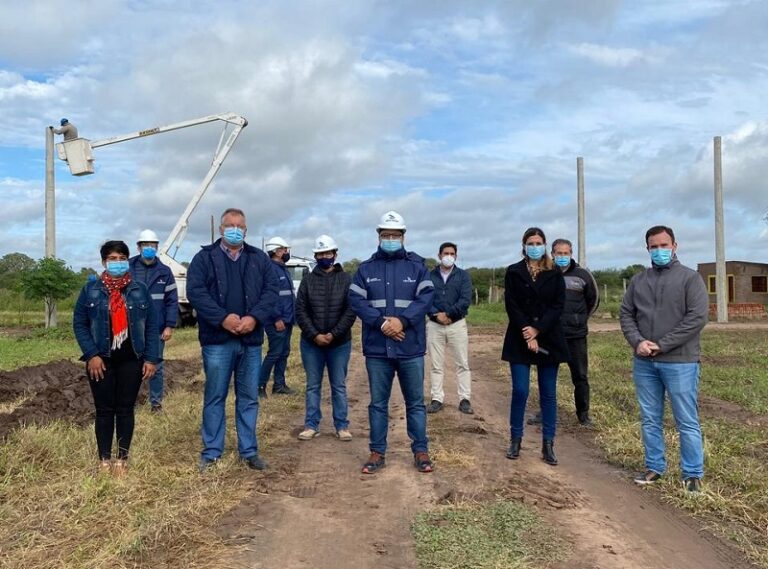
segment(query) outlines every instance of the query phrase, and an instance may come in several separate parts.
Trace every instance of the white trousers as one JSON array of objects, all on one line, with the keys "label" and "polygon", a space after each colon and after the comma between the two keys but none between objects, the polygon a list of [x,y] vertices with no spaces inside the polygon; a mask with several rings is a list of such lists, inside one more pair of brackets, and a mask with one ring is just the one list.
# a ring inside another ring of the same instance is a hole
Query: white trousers
[{"label": "white trousers", "polygon": [[444,325],[431,321],[427,321],[428,349],[431,361],[430,375],[431,391],[431,399],[442,403],[444,399],[444,371],[445,349],[448,345],[451,349],[456,368],[457,382],[457,388],[459,400],[465,399],[469,400],[471,395],[471,375],[468,358],[468,335],[466,319],[462,319],[449,325]]}]

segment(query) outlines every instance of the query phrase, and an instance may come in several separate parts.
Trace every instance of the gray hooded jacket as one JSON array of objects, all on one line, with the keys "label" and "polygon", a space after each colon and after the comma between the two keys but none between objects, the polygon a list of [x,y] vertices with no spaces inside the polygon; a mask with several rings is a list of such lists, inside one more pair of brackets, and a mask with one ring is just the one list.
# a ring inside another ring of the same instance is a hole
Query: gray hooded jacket
[{"label": "gray hooded jacket", "polygon": [[651,340],[660,346],[660,353],[655,356],[642,358],[662,362],[687,363],[700,362],[700,334],[708,319],[708,295],[702,278],[696,271],[684,266],[675,257],[667,266],[661,267],[654,266],[632,278],[620,308],[620,326],[625,337],[634,350],[642,340]]}]

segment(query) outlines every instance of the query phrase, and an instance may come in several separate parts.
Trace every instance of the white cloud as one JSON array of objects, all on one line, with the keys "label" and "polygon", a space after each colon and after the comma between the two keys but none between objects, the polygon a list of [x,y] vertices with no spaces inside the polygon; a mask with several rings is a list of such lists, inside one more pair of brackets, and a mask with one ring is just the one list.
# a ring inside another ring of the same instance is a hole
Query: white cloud
[{"label": "white cloud", "polygon": [[648,57],[643,51],[632,48],[618,48],[588,43],[581,43],[576,45],[569,45],[568,50],[572,53],[586,58],[600,65],[611,67],[626,67],[633,64],[649,61]]},{"label": "white cloud", "polygon": [[[575,156],[586,157],[589,260],[594,268],[646,261],[641,238],[648,225],[664,221],[676,227],[688,263],[711,259],[711,137],[724,134],[728,252],[743,251],[737,245],[765,238],[768,139],[763,94],[768,88],[765,21],[754,4],[694,3],[682,8],[647,0],[629,5],[610,0],[581,3],[564,0],[491,2],[476,6],[454,0],[423,2],[292,2],[222,3],[214,10],[191,10],[183,2],[78,4],[92,8],[62,34],[62,10],[51,2],[32,2],[41,20],[10,28],[17,9],[0,8],[0,95],[5,120],[0,142],[0,192],[7,206],[0,210],[0,255],[15,250],[42,255],[42,135],[44,126],[65,115],[78,125],[82,135],[95,139],[222,111],[239,112],[250,121],[193,217],[180,258],[187,258],[210,237],[209,219],[228,206],[244,206],[249,217],[249,240],[279,234],[290,240],[296,254],[308,254],[315,236],[328,232],[339,240],[344,258],[369,256],[376,244],[374,225],[383,210],[400,209],[409,224],[408,247],[431,256],[441,240],[458,240],[463,264],[502,265],[518,259],[520,235],[528,225],[542,225],[550,237],[575,238]],[[207,125],[95,150],[97,175],[75,180],[57,165],[59,253],[75,266],[94,263],[99,242],[109,237],[132,241],[143,226],[167,234],[207,171],[221,125]],[[754,260],[765,260],[766,247],[757,247]]]}]

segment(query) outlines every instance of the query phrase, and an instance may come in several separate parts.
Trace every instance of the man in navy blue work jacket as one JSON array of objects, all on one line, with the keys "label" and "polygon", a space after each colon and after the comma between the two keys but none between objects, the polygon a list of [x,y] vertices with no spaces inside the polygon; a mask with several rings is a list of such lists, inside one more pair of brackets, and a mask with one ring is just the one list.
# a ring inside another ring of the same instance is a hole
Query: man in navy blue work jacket
[{"label": "man in navy blue work jacket", "polygon": [[457,254],[457,245],[448,241],[440,245],[438,256],[440,263],[430,274],[435,290],[432,308],[430,309],[427,330],[431,367],[430,379],[431,389],[431,402],[427,409],[427,413],[436,413],[443,409],[444,395],[443,383],[445,351],[446,345],[451,349],[456,367],[459,409],[462,413],[473,414],[471,403],[471,377],[468,354],[468,332],[465,318],[471,302],[472,284],[469,274],[455,265]]},{"label": "man in navy blue work jacket", "polygon": [[162,402],[164,391],[164,373],[163,356],[165,343],[172,338],[173,330],[177,324],[179,310],[177,286],[171,269],[157,258],[159,240],[154,231],[146,229],[140,232],[137,244],[139,254],[129,260],[130,272],[133,280],[145,284],[150,294],[154,310],[157,316],[158,328],[160,333],[159,354],[160,361],[157,365],[155,375],[149,382],[149,401],[153,412],[162,412]]},{"label": "man in navy blue work jacket", "polygon": [[270,376],[274,370],[272,394],[292,395],[296,392],[287,385],[285,374],[290,353],[292,331],[295,320],[295,298],[292,275],[285,265],[290,259],[290,247],[284,239],[276,236],[267,241],[265,248],[272,262],[272,268],[278,278],[279,297],[272,314],[268,320],[263,323],[268,339],[268,351],[262,363],[259,379],[259,397],[266,398],[266,389]]},{"label": "man in navy blue work jacket", "polygon": [[199,335],[206,378],[205,383],[203,415],[201,432],[203,446],[199,470],[204,471],[218,461],[224,450],[226,418],[225,406],[230,380],[234,373],[236,402],[235,409],[239,456],[249,468],[261,470],[266,467],[258,452],[256,429],[259,406],[258,385],[263,339],[263,324],[272,314],[278,299],[277,277],[266,254],[262,251],[243,242],[247,229],[245,215],[241,209],[229,208],[222,215],[220,227],[221,238],[211,245],[203,246],[193,259],[188,270],[187,291],[188,299],[197,312]]},{"label": "man in navy blue work jacket", "polygon": [[429,457],[426,430],[426,410],[423,399],[424,357],[426,346],[425,317],[432,303],[434,287],[421,257],[404,249],[403,244],[406,227],[403,218],[397,212],[391,211],[383,215],[377,229],[379,236],[379,247],[371,258],[361,263],[350,287],[349,300],[351,307],[363,323],[362,340],[371,397],[371,401],[368,407],[370,428],[370,457],[361,470],[368,475],[384,467],[387,441],[389,400],[396,372],[406,406],[407,429],[416,466],[420,472],[431,472],[433,467]]}]

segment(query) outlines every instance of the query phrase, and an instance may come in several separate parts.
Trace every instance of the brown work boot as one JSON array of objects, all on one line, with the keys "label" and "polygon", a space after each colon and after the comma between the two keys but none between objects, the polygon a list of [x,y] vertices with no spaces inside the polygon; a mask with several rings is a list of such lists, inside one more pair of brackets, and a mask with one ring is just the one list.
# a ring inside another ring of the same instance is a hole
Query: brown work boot
[{"label": "brown work boot", "polygon": [[110,459],[104,459],[100,461],[98,467],[98,474],[110,474],[112,466]]},{"label": "brown work boot", "polygon": [[384,454],[379,453],[375,451],[371,451],[369,458],[363,466],[362,473],[367,474],[372,474],[380,469],[385,467],[386,463]]},{"label": "brown work boot", "polygon": [[431,473],[433,470],[433,465],[427,452],[417,452],[414,456],[414,460],[416,467],[419,472],[426,473]]}]

